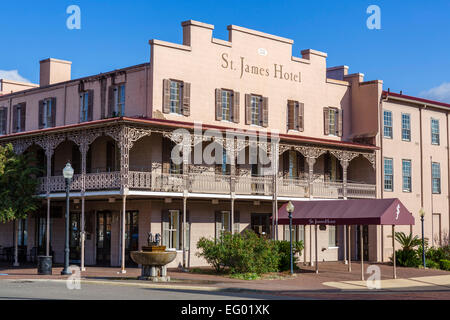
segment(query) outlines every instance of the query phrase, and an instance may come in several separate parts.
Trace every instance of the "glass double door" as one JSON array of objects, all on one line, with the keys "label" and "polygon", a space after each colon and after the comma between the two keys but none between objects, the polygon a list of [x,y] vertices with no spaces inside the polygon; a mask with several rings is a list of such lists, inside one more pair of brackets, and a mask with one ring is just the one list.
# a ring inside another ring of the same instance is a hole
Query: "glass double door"
[{"label": "glass double door", "polygon": [[[362,228],[363,248],[363,255],[364,261],[368,261],[369,259],[369,230],[368,225],[363,225]],[[356,229],[356,247],[357,251],[356,252],[357,260],[361,260],[360,239],[361,226],[358,225]]]},{"label": "glass double door", "polygon": [[81,214],[78,212],[70,212],[69,227],[70,231],[69,242],[69,247],[70,251],[69,256],[70,263],[80,263],[81,255]]}]

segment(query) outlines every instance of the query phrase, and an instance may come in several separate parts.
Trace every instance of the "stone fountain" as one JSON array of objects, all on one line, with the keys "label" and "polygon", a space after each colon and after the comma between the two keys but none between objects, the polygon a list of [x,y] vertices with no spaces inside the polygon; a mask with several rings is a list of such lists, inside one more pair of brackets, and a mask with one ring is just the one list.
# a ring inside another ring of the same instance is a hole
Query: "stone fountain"
[{"label": "stone fountain", "polygon": [[166,251],[166,246],[160,245],[160,234],[156,234],[154,239],[152,233],[148,233],[148,246],[143,246],[141,251],[134,251],[130,252],[131,259],[136,263],[142,265],[140,280],[148,280],[156,282],[163,281],[161,282],[170,281],[170,277],[167,276],[167,269],[166,265],[173,261],[177,255],[176,251]]}]

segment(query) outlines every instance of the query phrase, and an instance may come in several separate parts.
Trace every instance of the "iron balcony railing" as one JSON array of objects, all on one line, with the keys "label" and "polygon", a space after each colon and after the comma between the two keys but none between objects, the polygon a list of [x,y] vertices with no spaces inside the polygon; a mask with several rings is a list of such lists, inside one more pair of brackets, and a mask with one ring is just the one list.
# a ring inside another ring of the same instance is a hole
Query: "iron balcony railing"
[{"label": "iron balcony railing", "polygon": [[[315,180],[309,185],[308,180],[304,179],[277,177],[277,196],[302,198],[312,196],[316,198],[342,198],[344,194],[344,187],[342,182],[325,181]],[[135,171],[129,171],[129,189],[163,192],[183,192],[185,185],[183,174],[173,174],[157,172]],[[232,187],[232,180],[230,175],[222,175],[211,173],[188,173],[186,177],[186,186],[188,191],[192,193],[215,194],[230,194]],[[273,177],[269,176],[262,177],[258,176],[235,176],[234,185],[235,194],[242,195],[251,195],[272,196],[274,191],[274,182]],[[108,172],[89,173],[85,175],[85,191],[120,189],[121,185],[120,171]],[[376,189],[374,184],[347,182],[347,198],[376,198]],[[50,192],[65,192],[65,182],[63,176],[53,176],[48,179],[44,177],[39,179],[38,194],[46,193],[48,183]],[[71,191],[79,191],[82,187],[82,175],[76,173],[71,184]]]}]

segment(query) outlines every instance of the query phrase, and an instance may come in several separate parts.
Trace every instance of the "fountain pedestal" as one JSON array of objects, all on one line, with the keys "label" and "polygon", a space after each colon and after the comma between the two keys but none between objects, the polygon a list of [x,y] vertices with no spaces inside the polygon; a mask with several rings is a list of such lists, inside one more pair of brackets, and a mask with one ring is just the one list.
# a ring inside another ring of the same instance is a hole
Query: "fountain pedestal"
[{"label": "fountain pedestal", "polygon": [[170,281],[170,277],[167,276],[167,269],[166,265],[174,260],[176,256],[176,251],[165,251],[166,246],[153,245],[148,246],[143,246],[141,251],[136,251],[130,252],[130,256],[135,263],[142,265],[141,270],[141,276],[138,278],[141,280],[147,280],[155,282],[165,282]]}]

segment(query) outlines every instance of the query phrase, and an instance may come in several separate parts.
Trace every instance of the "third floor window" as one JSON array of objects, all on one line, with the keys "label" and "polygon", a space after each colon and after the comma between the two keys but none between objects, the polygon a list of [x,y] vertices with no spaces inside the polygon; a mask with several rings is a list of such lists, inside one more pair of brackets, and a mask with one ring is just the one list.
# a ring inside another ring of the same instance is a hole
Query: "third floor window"
[{"label": "third floor window", "polygon": [[411,132],[410,119],[410,115],[408,114],[402,114],[402,140],[405,141],[411,141]]},{"label": "third floor window", "polygon": [[116,85],[110,87],[109,89],[108,106],[108,113],[109,117],[121,117],[125,115],[125,100],[126,87],[124,83]]},{"label": "third floor window", "polygon": [[384,190],[387,191],[393,191],[393,159],[391,158],[384,158]]},{"label": "third floor window", "polygon": [[393,136],[392,121],[392,112],[390,111],[385,110],[383,113],[383,121],[384,127],[383,125],[384,131],[383,129],[383,134],[385,138],[391,138],[391,140]]},{"label": "third floor window", "polygon": [[431,143],[435,145],[439,145],[440,143],[440,135],[439,124],[439,120],[437,119],[433,119],[432,117],[431,122]]}]

